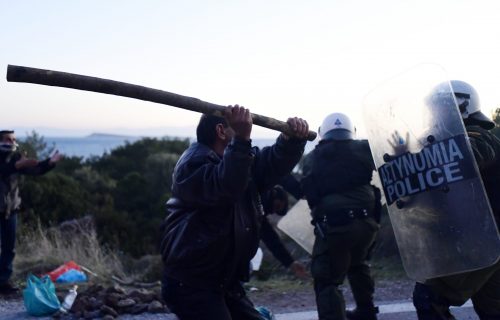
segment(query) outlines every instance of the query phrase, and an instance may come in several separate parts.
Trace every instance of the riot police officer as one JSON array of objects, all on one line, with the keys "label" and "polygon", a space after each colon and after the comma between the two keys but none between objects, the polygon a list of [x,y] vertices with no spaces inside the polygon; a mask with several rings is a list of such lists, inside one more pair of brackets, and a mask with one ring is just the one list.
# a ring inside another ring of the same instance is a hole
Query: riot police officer
[{"label": "riot police officer", "polygon": [[[500,261],[491,266],[479,270],[431,279],[416,283],[413,294],[413,302],[420,320],[455,319],[448,308],[452,305],[459,306],[465,303],[468,299],[472,299],[475,310],[481,320],[500,319]],[[469,84],[463,81],[453,80],[451,86],[467,132],[495,218],[498,226],[500,214],[500,140],[488,130],[495,128],[495,123],[481,112],[479,98],[475,89]],[[449,87],[448,82],[444,85]]]},{"label": "riot police officer", "polygon": [[[332,113],[325,118],[319,130],[321,140],[314,150],[307,157],[304,164],[303,190],[312,211],[313,223],[315,227],[315,241],[313,249],[311,271],[314,281],[314,288],[319,316],[319,320],[342,319],[360,319],[367,320],[376,319],[378,311],[373,302],[374,284],[366,258],[379,228],[374,218],[376,199],[374,187],[370,184],[374,167],[370,149],[367,141],[354,139],[355,129],[348,117],[341,113]],[[344,298],[338,287],[344,282],[346,275],[350,283],[357,308],[346,315]]]}]

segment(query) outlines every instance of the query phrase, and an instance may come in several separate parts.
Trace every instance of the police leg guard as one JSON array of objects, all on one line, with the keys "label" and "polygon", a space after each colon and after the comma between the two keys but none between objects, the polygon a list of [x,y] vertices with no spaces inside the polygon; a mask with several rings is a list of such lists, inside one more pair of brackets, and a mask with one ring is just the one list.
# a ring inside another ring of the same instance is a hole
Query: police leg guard
[{"label": "police leg guard", "polygon": [[347,310],[346,313],[346,318],[350,320],[377,320],[377,315],[379,311],[378,307],[373,307],[367,308],[357,307],[356,309],[352,310]]},{"label": "police leg guard", "polygon": [[429,287],[425,285],[420,283],[416,283],[413,293],[413,303],[416,309],[418,318],[420,320],[457,320],[450,312],[449,308],[449,304],[444,298],[439,296],[431,291]]}]

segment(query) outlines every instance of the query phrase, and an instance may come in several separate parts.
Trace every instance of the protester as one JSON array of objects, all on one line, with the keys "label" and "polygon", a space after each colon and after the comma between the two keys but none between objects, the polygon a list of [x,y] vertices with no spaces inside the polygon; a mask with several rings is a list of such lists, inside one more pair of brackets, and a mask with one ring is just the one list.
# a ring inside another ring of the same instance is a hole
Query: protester
[{"label": "protester", "polygon": [[[294,197],[300,199],[302,196],[299,182],[290,175],[278,185],[273,188],[262,195],[263,206],[265,215],[262,217],[261,236],[262,241],[273,255],[285,268],[290,270],[298,279],[307,279],[309,276],[305,266],[301,262],[294,259],[283,243],[279,235],[268,220],[268,216],[272,214],[283,216],[287,213],[289,205],[288,195],[282,186],[284,186],[288,189],[292,190]],[[299,193],[296,192],[297,189]]]},{"label": "protester", "polygon": [[61,155],[57,152],[49,158],[43,161],[39,161],[32,158],[28,158],[18,151],[18,146],[14,132],[9,130],[2,130],[0,133],[0,241],[1,245],[0,250],[0,294],[11,294],[16,293],[20,290],[9,281],[13,272],[13,263],[15,255],[15,250],[17,217],[21,203],[21,199],[19,195],[19,185],[20,175],[42,175],[54,168],[56,163],[61,159]]},{"label": "protester", "polygon": [[291,118],[287,121],[293,132],[291,136],[281,134],[274,145],[260,150],[252,146],[251,136],[252,120],[249,110],[236,105],[228,107],[224,118],[208,115],[202,115],[197,128],[197,142],[192,144],[183,154],[176,165],[173,175],[172,197],[167,203],[167,216],[162,225],[161,251],[164,264],[162,294],[168,306],[181,320],[218,319],[260,320],[261,316],[246,295],[241,283],[248,280],[250,261],[258,249],[260,223],[263,212],[259,194],[278,183],[280,179],[289,174],[301,158],[308,133],[308,123],[298,118]]}]

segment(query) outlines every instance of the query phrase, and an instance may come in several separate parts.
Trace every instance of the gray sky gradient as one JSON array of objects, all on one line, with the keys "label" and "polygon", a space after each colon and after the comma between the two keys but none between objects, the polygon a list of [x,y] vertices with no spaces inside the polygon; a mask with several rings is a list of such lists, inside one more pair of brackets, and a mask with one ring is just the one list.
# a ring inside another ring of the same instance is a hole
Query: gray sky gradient
[{"label": "gray sky gradient", "polygon": [[[34,0],[18,1],[0,0],[0,66],[4,73],[8,63],[83,74],[138,84],[194,97],[220,104],[242,104],[254,112],[285,120],[289,116],[302,116],[315,130],[328,113],[339,111],[350,114],[362,134],[361,106],[364,96],[382,81],[422,62],[436,63],[447,69],[449,77],[469,81],[479,92],[485,114],[500,105],[500,93],[497,76],[500,72],[500,2],[492,0],[427,0],[415,1],[403,0],[355,1],[351,0],[271,1],[256,0],[252,1],[122,1],[38,1]],[[188,131],[196,125],[199,116],[194,113],[156,104],[129,99],[64,89],[6,82],[3,76],[0,83],[1,127],[62,128],[68,135],[95,131],[116,133],[154,132],[161,135]],[[277,134],[265,129],[254,129],[255,136],[271,137]]]}]

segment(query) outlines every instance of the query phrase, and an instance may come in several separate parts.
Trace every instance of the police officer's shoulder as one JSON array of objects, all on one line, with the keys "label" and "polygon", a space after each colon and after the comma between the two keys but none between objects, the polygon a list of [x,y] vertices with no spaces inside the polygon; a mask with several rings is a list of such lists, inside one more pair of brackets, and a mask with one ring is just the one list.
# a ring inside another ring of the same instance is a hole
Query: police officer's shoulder
[{"label": "police officer's shoulder", "polygon": [[370,148],[368,140],[364,139],[360,139],[358,140],[352,140],[352,143],[357,145],[361,148],[370,150]]},{"label": "police officer's shoulder", "polygon": [[475,139],[486,139],[490,140],[493,135],[490,131],[478,125],[467,125],[466,128],[467,134],[470,138]]}]

